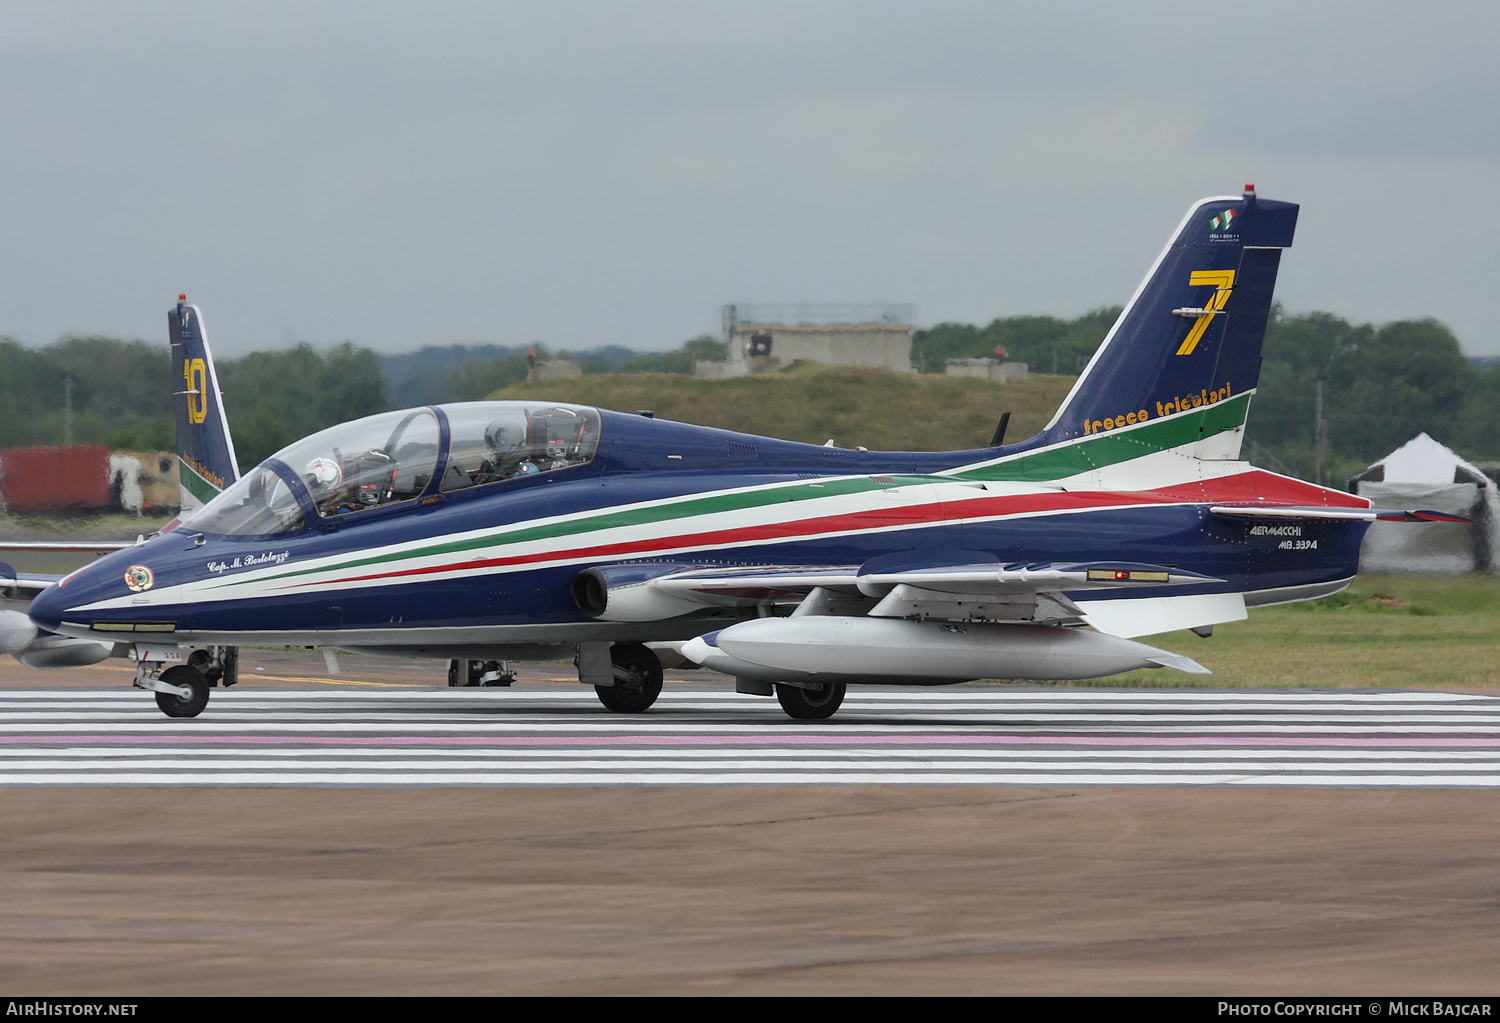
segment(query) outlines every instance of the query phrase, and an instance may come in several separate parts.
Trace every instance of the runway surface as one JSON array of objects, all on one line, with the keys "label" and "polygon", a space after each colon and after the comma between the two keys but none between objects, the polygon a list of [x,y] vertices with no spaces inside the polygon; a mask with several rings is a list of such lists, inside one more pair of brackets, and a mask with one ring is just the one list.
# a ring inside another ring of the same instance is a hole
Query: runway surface
[{"label": "runway surface", "polygon": [[428,786],[864,784],[1500,788],[1500,699],[1489,695],[1410,692],[1049,689],[971,686],[950,690],[853,690],[834,720],[810,723],[785,718],[774,700],[738,695],[721,687],[675,685],[644,715],[605,712],[590,689],[561,687],[503,690],[390,689],[382,691],[216,691],[206,712],[196,720],[168,720],[145,693],[122,690],[0,689],[0,786]]},{"label": "runway surface", "polygon": [[664,697],[647,715],[611,715],[559,665],[528,665],[512,691],[447,690],[441,663],[341,657],[343,675],[329,677],[317,652],[255,650],[241,665],[247,678],[191,722],[165,719],[120,661],[60,672],[32,672],[0,657],[0,986],[34,994],[963,994],[1492,993],[1500,954],[1494,879],[1500,871],[1500,694],[1489,692],[1115,690],[968,685],[938,690],[856,690],[831,722],[795,723],[770,699],[734,695],[731,681],[705,672],[671,672]]}]

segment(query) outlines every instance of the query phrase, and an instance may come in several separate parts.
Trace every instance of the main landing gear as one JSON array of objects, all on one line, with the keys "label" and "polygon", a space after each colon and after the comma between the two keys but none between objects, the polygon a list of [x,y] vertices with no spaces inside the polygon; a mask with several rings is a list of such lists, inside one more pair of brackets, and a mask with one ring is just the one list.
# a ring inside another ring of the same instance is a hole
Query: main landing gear
[{"label": "main landing gear", "polygon": [[831,682],[817,685],[806,684],[798,686],[781,683],[774,685],[778,701],[784,712],[794,719],[805,720],[822,720],[830,717],[840,708],[846,693],[846,684],[841,682]]},{"label": "main landing gear", "polygon": [[516,678],[516,672],[510,667],[508,662],[496,660],[450,660],[448,670],[448,686],[453,687],[510,687]]},{"label": "main landing gear", "polygon": [[618,643],[611,646],[609,653],[615,684],[611,686],[596,685],[595,690],[601,703],[610,710],[620,712],[642,712],[652,706],[661,693],[663,682],[663,670],[659,659],[654,652],[642,644]]}]

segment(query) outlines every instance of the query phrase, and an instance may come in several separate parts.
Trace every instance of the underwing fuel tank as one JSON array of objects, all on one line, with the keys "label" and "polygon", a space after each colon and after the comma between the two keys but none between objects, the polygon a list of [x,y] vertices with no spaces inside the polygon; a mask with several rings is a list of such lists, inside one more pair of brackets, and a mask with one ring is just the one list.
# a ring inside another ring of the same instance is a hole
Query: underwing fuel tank
[{"label": "underwing fuel tank", "polygon": [[805,616],[747,621],[684,643],[681,653],[705,667],[731,675],[766,681],[846,681],[883,684],[951,682],[985,678],[1049,681],[1075,680],[1105,676],[1140,668],[1170,667],[1203,675],[1209,671],[1187,657],[1087,629],[1007,624],[987,624],[828,616]]},{"label": "underwing fuel tank", "polygon": [[0,611],[0,654],[10,653],[20,662],[30,668],[41,670],[97,664],[111,655],[112,645],[39,631],[26,615],[12,611]]},{"label": "underwing fuel tank", "polygon": [[37,629],[27,615],[14,611],[0,611],[0,654],[11,653],[25,649],[37,637]]}]

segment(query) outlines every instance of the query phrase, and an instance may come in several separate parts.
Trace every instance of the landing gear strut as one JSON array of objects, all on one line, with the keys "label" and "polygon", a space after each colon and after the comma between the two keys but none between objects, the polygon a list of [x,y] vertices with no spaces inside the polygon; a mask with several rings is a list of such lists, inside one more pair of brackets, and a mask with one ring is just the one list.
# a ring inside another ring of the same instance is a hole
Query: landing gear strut
[{"label": "landing gear strut", "polygon": [[663,682],[663,673],[660,661],[654,652],[642,644],[616,643],[610,649],[610,658],[615,682],[614,686],[595,686],[596,694],[606,708],[619,712],[641,712],[652,706],[661,693]]},{"label": "landing gear strut", "polygon": [[187,659],[187,665],[196,669],[206,678],[212,687],[229,687],[238,683],[237,658],[237,647],[211,647],[207,649],[194,650]]}]

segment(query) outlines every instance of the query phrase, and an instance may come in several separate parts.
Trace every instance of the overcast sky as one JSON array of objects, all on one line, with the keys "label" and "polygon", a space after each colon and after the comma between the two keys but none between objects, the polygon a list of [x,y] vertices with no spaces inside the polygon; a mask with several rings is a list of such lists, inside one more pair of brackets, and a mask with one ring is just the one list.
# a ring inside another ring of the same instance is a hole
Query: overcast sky
[{"label": "overcast sky", "polygon": [[919,325],[1028,313],[1067,316],[1126,300],[1190,202],[1256,182],[1260,195],[1303,204],[1295,247],[1284,258],[1276,295],[1290,311],[1327,310],[1362,322],[1432,316],[1451,326],[1470,355],[1500,355],[1494,317],[1497,265],[1493,204],[1500,179],[1500,6],[1492,3],[1210,3],[788,2],[286,3],[0,2],[0,333],[37,346],[70,332],[164,339],[166,312],[180,290],[201,306],[216,349],[225,356],[306,339],[319,347],[346,339],[389,352],[448,342],[668,348],[718,327],[723,302],[914,302]]}]

